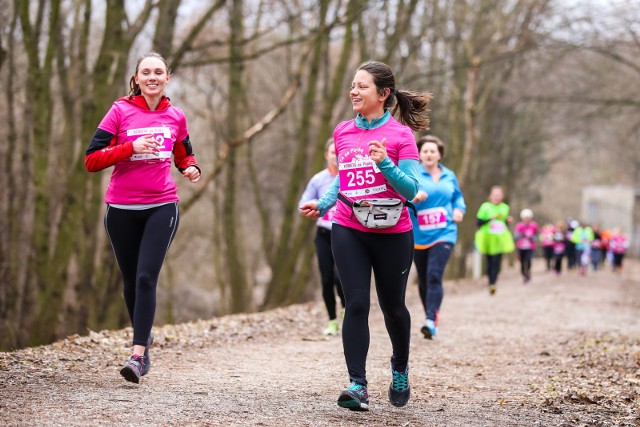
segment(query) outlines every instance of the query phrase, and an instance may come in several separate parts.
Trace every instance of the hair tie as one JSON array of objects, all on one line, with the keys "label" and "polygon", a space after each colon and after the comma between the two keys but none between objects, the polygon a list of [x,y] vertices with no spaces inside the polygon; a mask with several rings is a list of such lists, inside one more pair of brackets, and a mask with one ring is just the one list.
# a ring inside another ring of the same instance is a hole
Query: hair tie
[{"label": "hair tie", "polygon": [[393,92],[394,95],[397,95],[398,94],[398,90],[396,89],[394,89]]}]

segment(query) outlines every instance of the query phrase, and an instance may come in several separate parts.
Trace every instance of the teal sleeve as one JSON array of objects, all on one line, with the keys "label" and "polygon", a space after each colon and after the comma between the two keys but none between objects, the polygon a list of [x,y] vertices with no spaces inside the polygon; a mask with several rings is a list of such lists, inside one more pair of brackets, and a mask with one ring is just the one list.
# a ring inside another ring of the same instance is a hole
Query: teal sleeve
[{"label": "teal sleeve", "polygon": [[340,181],[339,180],[339,174],[338,174],[331,185],[317,202],[319,211],[321,215],[324,215],[330,208],[334,206],[337,201],[337,197],[339,190]]},{"label": "teal sleeve", "polygon": [[395,190],[408,200],[412,200],[418,192],[418,182],[417,178],[419,174],[419,166],[420,164],[418,160],[409,159],[399,160],[398,167],[387,157],[378,164],[376,164],[389,183],[393,186]]}]

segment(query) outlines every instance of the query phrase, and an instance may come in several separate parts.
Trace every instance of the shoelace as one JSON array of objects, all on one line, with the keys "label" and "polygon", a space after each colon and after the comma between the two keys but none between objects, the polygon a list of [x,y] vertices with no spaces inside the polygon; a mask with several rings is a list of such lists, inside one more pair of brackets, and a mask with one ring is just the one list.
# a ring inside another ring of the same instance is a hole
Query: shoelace
[{"label": "shoelace", "polygon": [[407,390],[408,388],[408,372],[402,373],[396,371],[392,371],[393,377],[392,384],[393,382],[393,389],[402,392]]}]

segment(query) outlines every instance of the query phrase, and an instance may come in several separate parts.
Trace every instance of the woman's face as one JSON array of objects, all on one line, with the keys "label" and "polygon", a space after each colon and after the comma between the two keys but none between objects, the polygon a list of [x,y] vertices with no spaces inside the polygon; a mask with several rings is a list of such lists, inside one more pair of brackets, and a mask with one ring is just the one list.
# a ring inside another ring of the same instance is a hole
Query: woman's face
[{"label": "woman's face", "polygon": [[153,57],[147,57],[142,60],[138,66],[138,70],[135,76],[135,82],[139,85],[141,92],[144,96],[154,97],[161,96],[164,92],[166,85],[169,80],[169,75],[165,64],[161,59]]},{"label": "woman's face", "polygon": [[353,111],[361,114],[368,119],[379,117],[384,110],[383,106],[386,97],[379,94],[376,86],[373,81],[373,76],[368,72],[364,70],[360,70],[355,74],[350,91],[350,98],[352,103]]},{"label": "woman's face", "polygon": [[419,156],[422,163],[425,167],[432,167],[437,165],[441,159],[441,156],[436,143],[432,142],[426,142],[421,145]]},{"label": "woman's face", "polygon": [[335,144],[330,144],[325,154],[325,158],[329,167],[337,168],[336,156],[335,149]]},{"label": "woman's face", "polygon": [[489,198],[490,201],[495,204],[500,204],[503,200],[504,197],[502,189],[498,188],[494,188],[491,192]]}]

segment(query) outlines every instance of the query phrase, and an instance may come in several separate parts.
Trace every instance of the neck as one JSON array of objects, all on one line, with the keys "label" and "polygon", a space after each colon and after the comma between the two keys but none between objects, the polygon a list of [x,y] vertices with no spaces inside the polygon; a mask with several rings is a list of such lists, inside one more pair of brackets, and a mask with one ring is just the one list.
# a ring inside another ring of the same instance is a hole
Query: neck
[{"label": "neck", "polygon": [[327,167],[332,176],[336,176],[338,174],[338,170],[337,166],[332,165],[328,165],[328,167]]},{"label": "neck", "polygon": [[439,166],[437,163],[435,164],[430,166],[424,165],[425,168],[427,172],[428,172],[432,175],[434,175],[434,173],[438,173],[440,171]]},{"label": "neck", "polygon": [[157,107],[162,97],[162,95],[154,96],[153,97],[149,96],[143,94],[144,97],[150,110],[156,110]]},{"label": "neck", "polygon": [[381,106],[381,108],[372,113],[368,114],[363,114],[364,117],[370,122],[375,119],[382,117],[385,113],[384,107],[383,109]]}]

